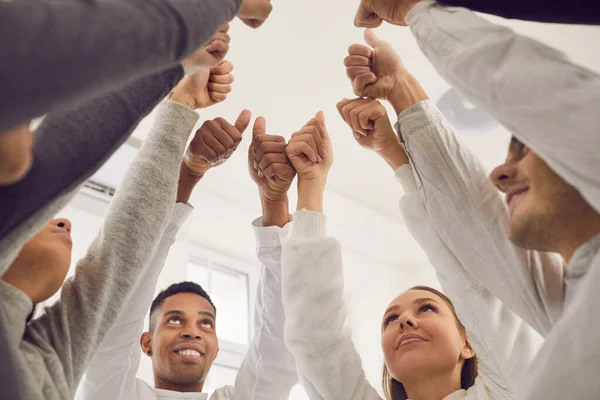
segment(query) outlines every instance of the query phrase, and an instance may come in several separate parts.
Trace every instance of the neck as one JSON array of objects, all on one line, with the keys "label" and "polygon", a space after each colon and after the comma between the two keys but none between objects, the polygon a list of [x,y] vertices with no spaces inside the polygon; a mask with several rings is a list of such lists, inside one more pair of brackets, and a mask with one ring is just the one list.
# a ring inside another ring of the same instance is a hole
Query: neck
[{"label": "neck", "polygon": [[460,379],[461,377],[462,363],[450,374],[446,373],[442,374],[427,375],[421,374],[413,380],[409,379],[402,382],[409,400],[441,400],[453,393],[461,389]]},{"label": "neck", "polygon": [[594,213],[594,214],[568,231],[575,233],[570,236],[557,241],[556,250],[564,259],[568,264],[576,250],[597,235],[600,234],[600,214]]},{"label": "neck", "polygon": [[172,382],[161,378],[155,374],[154,378],[155,384],[155,388],[158,389],[184,393],[195,392],[202,392],[204,381],[196,382],[188,384],[181,384]]}]

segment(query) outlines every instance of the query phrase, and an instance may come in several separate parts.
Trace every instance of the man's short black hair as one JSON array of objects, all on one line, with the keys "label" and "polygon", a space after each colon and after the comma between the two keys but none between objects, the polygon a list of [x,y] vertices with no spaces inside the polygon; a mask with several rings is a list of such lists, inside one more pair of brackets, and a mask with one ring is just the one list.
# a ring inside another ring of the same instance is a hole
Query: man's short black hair
[{"label": "man's short black hair", "polygon": [[209,302],[216,312],[216,308],[207,292],[199,285],[193,282],[186,281],[174,284],[173,284],[159,293],[153,301],[150,310],[150,314],[149,331],[153,333],[156,325],[155,312],[157,311],[167,298],[180,293],[191,293],[196,294],[204,298]]}]

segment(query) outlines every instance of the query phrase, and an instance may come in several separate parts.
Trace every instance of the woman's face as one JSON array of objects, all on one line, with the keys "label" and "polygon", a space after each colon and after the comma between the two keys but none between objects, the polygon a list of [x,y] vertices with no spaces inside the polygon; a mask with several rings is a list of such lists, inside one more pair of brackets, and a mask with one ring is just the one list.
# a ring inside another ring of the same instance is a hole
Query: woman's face
[{"label": "woman's face", "polygon": [[430,376],[434,374],[459,372],[459,377],[464,360],[473,357],[474,353],[460,330],[452,311],[446,302],[438,296],[428,291],[422,290],[410,290],[395,298],[386,311],[382,321],[382,331],[381,342],[387,368],[394,379],[400,382],[413,381],[425,376]]},{"label": "woman's face", "polygon": [[66,219],[53,219],[24,245],[18,256],[1,279],[22,291],[30,297],[35,304],[47,300],[59,290],[68,272],[71,261],[72,244],[71,237],[71,223]]}]

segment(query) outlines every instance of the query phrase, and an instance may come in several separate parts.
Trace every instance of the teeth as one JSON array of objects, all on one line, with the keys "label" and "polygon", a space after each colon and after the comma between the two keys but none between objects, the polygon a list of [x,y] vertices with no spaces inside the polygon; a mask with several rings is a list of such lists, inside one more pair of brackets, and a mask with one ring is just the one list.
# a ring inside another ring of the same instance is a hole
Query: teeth
[{"label": "teeth", "polygon": [[191,356],[195,356],[199,357],[203,355],[202,354],[195,350],[182,350],[178,352],[180,355]]}]

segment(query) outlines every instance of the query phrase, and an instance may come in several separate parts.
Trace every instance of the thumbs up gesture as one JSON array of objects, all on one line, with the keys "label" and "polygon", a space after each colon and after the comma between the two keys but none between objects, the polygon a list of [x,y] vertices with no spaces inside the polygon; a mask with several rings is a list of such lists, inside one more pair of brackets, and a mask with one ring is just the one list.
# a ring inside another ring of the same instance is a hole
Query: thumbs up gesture
[{"label": "thumbs up gesture", "polygon": [[389,99],[398,86],[410,75],[404,66],[400,57],[394,50],[390,44],[378,38],[374,31],[367,29],[365,32],[365,39],[368,46],[360,44],[355,44],[349,47],[349,54],[344,61],[346,68],[347,75],[352,84],[353,90],[356,95],[362,97],[369,97],[379,99]]},{"label": "thumbs up gesture", "polygon": [[[249,148],[248,159],[249,172],[252,178],[258,186],[259,192],[263,205],[266,203],[272,204],[287,201],[287,193],[296,174],[286,154],[286,141],[282,136],[272,135],[268,135],[266,129],[266,120],[262,117],[258,117],[253,128],[252,142]],[[284,216],[287,218],[287,210]]]}]

